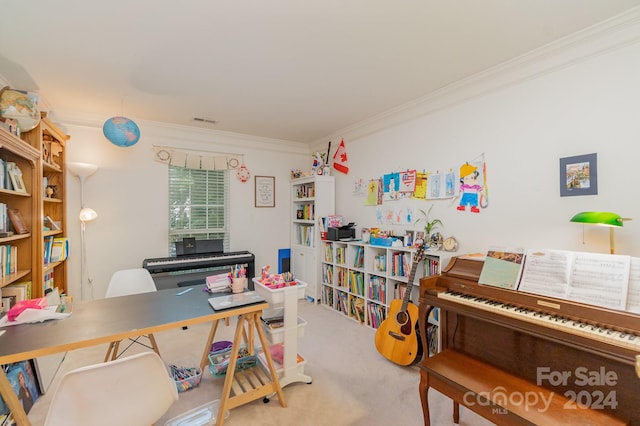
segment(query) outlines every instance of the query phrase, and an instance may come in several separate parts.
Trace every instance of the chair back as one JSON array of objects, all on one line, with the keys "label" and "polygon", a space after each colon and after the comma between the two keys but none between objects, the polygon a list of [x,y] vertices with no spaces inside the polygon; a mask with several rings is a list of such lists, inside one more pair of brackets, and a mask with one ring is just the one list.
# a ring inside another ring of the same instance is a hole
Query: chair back
[{"label": "chair back", "polygon": [[173,403],[179,399],[176,385],[169,375],[168,370],[161,358],[154,352],[145,352],[116,360],[84,367],[67,372],[62,378],[53,395],[44,426],[107,425],[127,425],[136,426],[153,424],[164,415]]},{"label": "chair back", "polygon": [[143,268],[134,268],[132,269],[128,269],[116,271],[112,276],[105,295],[106,298],[156,291],[157,289],[149,271]]}]

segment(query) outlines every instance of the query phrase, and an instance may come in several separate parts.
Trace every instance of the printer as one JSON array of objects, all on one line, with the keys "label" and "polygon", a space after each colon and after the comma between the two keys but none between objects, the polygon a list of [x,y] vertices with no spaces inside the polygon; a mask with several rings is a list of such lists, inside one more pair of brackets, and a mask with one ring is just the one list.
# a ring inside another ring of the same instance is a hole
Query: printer
[{"label": "printer", "polygon": [[329,227],[327,234],[327,240],[335,241],[346,240],[355,240],[355,223],[351,223],[338,227]]}]

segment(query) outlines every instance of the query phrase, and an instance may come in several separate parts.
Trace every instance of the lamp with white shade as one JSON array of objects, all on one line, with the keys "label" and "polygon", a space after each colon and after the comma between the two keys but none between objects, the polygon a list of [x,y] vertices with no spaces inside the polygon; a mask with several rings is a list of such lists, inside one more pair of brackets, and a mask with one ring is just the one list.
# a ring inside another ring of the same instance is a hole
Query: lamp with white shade
[{"label": "lamp with white shade", "polygon": [[84,300],[84,286],[86,279],[86,263],[87,257],[86,252],[85,237],[86,223],[96,219],[98,215],[96,211],[84,205],[84,183],[87,178],[92,175],[98,170],[98,166],[93,164],[74,162],[67,163],[68,170],[74,175],[78,177],[80,181],[81,203],[81,209],[79,213],[79,219],[81,222],[81,284],[80,286],[81,300]]}]

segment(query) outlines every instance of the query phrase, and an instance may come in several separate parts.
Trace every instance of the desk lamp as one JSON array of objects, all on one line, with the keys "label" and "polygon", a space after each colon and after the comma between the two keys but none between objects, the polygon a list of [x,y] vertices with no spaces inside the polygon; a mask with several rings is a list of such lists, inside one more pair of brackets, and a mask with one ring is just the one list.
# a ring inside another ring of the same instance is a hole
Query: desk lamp
[{"label": "desk lamp", "polygon": [[579,223],[596,225],[609,227],[610,251],[611,255],[615,253],[614,235],[614,227],[623,227],[623,220],[630,220],[630,219],[622,217],[615,213],[609,212],[582,212],[573,216],[569,221]]},{"label": "desk lamp", "polygon": [[97,214],[96,211],[84,205],[84,181],[98,170],[98,166],[86,163],[67,163],[67,167],[71,173],[78,177],[80,181],[81,197],[81,209],[79,213],[79,219],[81,222],[81,284],[80,288],[81,296],[81,300],[84,300],[84,285],[86,273],[86,256],[85,233],[86,223],[97,218]]}]

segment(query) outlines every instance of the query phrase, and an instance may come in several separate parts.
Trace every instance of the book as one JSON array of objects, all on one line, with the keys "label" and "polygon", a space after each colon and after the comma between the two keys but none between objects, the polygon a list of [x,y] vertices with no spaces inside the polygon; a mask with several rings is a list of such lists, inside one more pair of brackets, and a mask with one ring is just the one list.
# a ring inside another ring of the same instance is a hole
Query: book
[{"label": "book", "polygon": [[68,255],[69,247],[69,239],[62,237],[53,238],[50,257],[50,262],[58,262],[66,260]]},{"label": "book", "polygon": [[511,289],[516,289],[520,280],[526,251],[522,248],[509,248],[493,247],[488,250],[480,275],[478,282],[482,284]]},{"label": "book", "polygon": [[18,234],[24,234],[29,233],[29,231],[25,224],[21,214],[19,210],[15,209],[8,209],[7,212],[8,215],[15,232]]}]

